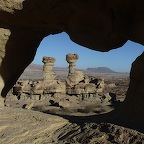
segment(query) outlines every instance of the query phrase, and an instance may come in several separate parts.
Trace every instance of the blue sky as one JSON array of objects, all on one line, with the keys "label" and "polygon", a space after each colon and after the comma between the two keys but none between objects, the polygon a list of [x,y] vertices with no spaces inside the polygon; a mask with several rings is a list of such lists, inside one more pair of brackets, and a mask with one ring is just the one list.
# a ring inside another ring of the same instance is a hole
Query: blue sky
[{"label": "blue sky", "polygon": [[71,41],[68,35],[64,32],[59,34],[49,36],[44,38],[40,44],[38,49],[34,60],[32,63],[37,64],[44,64],[41,62],[43,56],[48,56],[56,58],[55,67],[68,67],[68,63],[65,60],[65,58],[66,54],[71,53],[76,53],[79,55],[79,59],[76,64],[76,68],[84,69],[88,68],[101,67],[107,67],[115,71],[120,72],[129,72],[130,70],[131,64],[136,58],[138,56],[144,51],[144,47],[142,45],[129,41],[122,47],[108,52],[102,52],[91,50],[82,46],[79,45]]}]

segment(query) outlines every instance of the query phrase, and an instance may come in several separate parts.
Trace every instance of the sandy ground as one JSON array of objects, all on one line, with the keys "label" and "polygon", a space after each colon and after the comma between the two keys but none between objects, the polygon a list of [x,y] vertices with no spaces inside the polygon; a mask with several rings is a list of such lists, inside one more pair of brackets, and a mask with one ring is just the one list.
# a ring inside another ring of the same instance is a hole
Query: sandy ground
[{"label": "sandy ground", "polygon": [[68,121],[60,117],[51,115],[45,114],[38,112],[30,110],[26,110],[19,108],[14,108],[16,109],[10,108],[6,108],[6,107],[0,109],[0,116],[1,114],[0,121],[0,143],[3,144],[34,144],[45,143],[51,139],[51,134],[56,130],[61,127],[62,127],[68,123]]},{"label": "sandy ground", "polygon": [[143,144],[144,142],[144,134],[141,133],[135,130],[130,129],[119,126],[109,123],[88,123],[80,121],[76,123],[72,123],[65,119],[61,117],[42,113],[30,110],[27,110],[19,108],[5,108],[7,107],[0,109],[0,143],[3,144],[72,144],[70,143],[79,144],[110,144],[114,143],[121,144]]}]

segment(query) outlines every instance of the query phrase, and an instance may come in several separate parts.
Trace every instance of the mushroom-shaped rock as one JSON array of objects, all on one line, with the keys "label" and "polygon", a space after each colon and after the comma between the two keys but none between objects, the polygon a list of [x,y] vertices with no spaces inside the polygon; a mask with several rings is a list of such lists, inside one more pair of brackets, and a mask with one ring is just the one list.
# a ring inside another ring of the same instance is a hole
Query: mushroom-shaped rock
[{"label": "mushroom-shaped rock", "polygon": [[66,61],[69,63],[75,63],[79,58],[78,54],[70,54],[70,53],[66,55]]},{"label": "mushroom-shaped rock", "polygon": [[54,59],[56,58],[44,56],[42,61],[44,64],[47,63],[53,63],[54,64],[56,60]]}]

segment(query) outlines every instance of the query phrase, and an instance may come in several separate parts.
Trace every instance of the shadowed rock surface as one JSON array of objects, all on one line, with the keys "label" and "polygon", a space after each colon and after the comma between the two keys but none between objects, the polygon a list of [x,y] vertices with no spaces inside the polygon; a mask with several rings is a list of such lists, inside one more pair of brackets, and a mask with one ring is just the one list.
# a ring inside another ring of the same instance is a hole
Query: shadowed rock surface
[{"label": "shadowed rock surface", "polygon": [[[96,0],[83,1],[79,0],[75,1],[70,0],[64,1],[66,0],[46,0],[1,0],[0,3],[0,72],[0,90],[1,94],[0,101],[0,106],[4,107],[4,99],[9,91],[27,66],[31,63],[35,55],[37,48],[44,37],[49,35],[59,33],[65,31],[70,36],[71,40],[79,44],[94,50],[105,51],[120,47],[128,40],[144,44],[144,7],[144,0],[135,1],[137,0],[104,0],[106,1]],[[115,111],[97,118],[99,121],[106,121],[143,131],[144,127],[143,120],[144,122],[143,105],[143,95],[144,91],[143,87],[144,83],[143,74],[144,68],[143,64],[144,58],[144,54],[136,59],[132,66],[130,78],[131,78],[130,85],[125,102]],[[92,119],[88,119],[89,122]]]}]

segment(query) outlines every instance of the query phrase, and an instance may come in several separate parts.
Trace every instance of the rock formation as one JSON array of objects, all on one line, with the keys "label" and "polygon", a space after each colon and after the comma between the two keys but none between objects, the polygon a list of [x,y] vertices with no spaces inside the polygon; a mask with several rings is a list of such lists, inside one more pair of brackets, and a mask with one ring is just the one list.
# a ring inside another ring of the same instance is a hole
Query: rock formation
[{"label": "rock formation", "polygon": [[49,82],[53,81],[56,76],[56,73],[52,71],[52,66],[54,65],[55,59],[56,58],[50,57],[43,57],[43,58],[42,62],[44,63],[43,70],[43,81],[45,82]]},{"label": "rock formation", "polygon": [[[43,95],[47,94],[51,94],[52,97],[54,93],[60,95],[61,93],[64,94],[79,96],[80,96],[82,100],[91,96],[91,97],[96,96],[96,93],[102,92],[104,88],[104,79],[99,79],[91,77],[84,76],[83,71],[81,70],[77,70],[73,67],[75,67],[75,63],[78,59],[78,54],[67,54],[66,56],[66,60],[69,64],[69,72],[66,80],[62,82],[60,79],[55,79],[57,73],[53,72],[52,68],[53,64],[54,66],[55,58],[51,57],[43,57],[42,63],[43,62],[44,63],[43,68],[43,80],[41,81],[34,82],[29,80],[23,81],[18,81],[14,87],[13,88],[13,94],[17,96],[19,100],[23,96],[22,94],[29,94],[31,99],[40,100],[42,96]],[[35,96],[33,95],[38,95],[40,96]],[[25,95],[24,98],[25,100]]]},{"label": "rock formation", "polygon": [[[83,1],[79,0],[75,1],[67,0],[69,1],[62,0],[56,1],[46,0],[48,1],[36,0],[1,0],[0,3],[0,71],[0,90],[1,94],[0,101],[0,106],[4,106],[4,99],[9,91],[15,83],[26,67],[31,63],[34,58],[37,48],[43,38],[48,35],[52,34],[56,34],[65,31],[69,35],[71,39],[78,44],[82,45],[94,50],[104,51],[108,51],[112,49],[120,47],[125,44],[128,39],[141,44],[144,44],[144,14],[144,0],[135,1],[137,0],[118,0],[120,1],[113,0],[107,1],[97,0]],[[133,85],[133,79],[130,84],[133,88],[132,92],[128,91],[125,106],[128,114],[133,106],[133,102],[135,101],[134,94],[137,98],[137,105],[142,105],[141,94],[136,93],[137,86]],[[137,114],[142,113],[143,110],[136,108],[134,113]],[[138,62],[138,67],[142,68],[143,64]],[[140,78],[135,75],[135,71],[133,75],[135,79]],[[143,76],[141,80],[134,80],[143,83]],[[143,93],[140,87],[139,93]],[[136,69],[136,74],[140,71]],[[143,115],[140,117],[144,117]]]},{"label": "rock formation", "polygon": [[61,93],[65,93],[66,90],[65,83],[64,83],[59,80],[55,80],[56,74],[52,69],[53,64],[54,66],[55,58],[51,57],[48,57],[44,56],[42,62],[44,63],[43,68],[43,81],[40,82],[33,86],[30,91],[32,96],[32,94],[41,95],[46,94]]},{"label": "rock formation", "polygon": [[78,59],[79,58],[78,54],[67,54],[66,56],[66,60],[69,64],[69,71],[68,76],[66,80],[67,85],[66,89],[66,93],[72,95],[79,95],[83,96],[81,98],[83,101],[85,98],[86,97],[90,97],[90,95],[94,95],[98,92],[102,92],[102,91],[104,87],[104,79],[90,78],[89,78],[86,76],[84,76],[83,71],[79,70],[76,70],[74,67],[76,66],[75,63]]},{"label": "rock formation", "polygon": [[[51,57],[48,57],[44,56],[42,62],[44,63],[43,68],[43,80],[41,81],[32,81],[28,80],[24,81],[19,81],[14,85],[13,90],[13,94],[17,96],[19,98],[17,99],[22,99],[23,95],[24,94],[31,95],[26,98],[30,97],[35,100],[40,100],[42,97],[42,95],[47,94],[61,93],[65,93],[66,91],[66,87],[65,83],[60,80],[55,80],[56,74],[52,69],[53,64],[54,66],[55,58]],[[34,96],[34,95],[38,95],[39,96]]]},{"label": "rock formation", "polygon": [[130,74],[130,79],[131,79],[128,90],[126,96],[126,98],[123,104],[123,106],[120,110],[122,114],[123,117],[132,117],[134,119],[138,119],[136,120],[142,121],[144,120],[143,116],[144,114],[144,110],[143,112],[144,106],[143,104],[144,100],[144,82],[144,75],[143,77],[144,70],[144,51],[140,56],[136,58],[136,59],[132,64],[132,66]]},{"label": "rock formation", "polygon": [[78,70],[75,70],[74,66],[75,67],[76,66],[75,63],[78,59],[79,58],[78,54],[67,54],[66,56],[66,60],[69,64],[69,71],[68,75],[67,80],[66,80],[68,85],[71,86],[78,84],[78,83],[84,79],[84,75],[82,71]]},{"label": "rock formation", "polygon": [[[14,85],[13,90],[13,94],[18,96],[19,97],[22,93],[30,93],[30,90],[32,86],[32,82],[30,80],[26,80],[24,81],[19,81]],[[19,99],[20,98],[18,98],[18,99]]]}]

